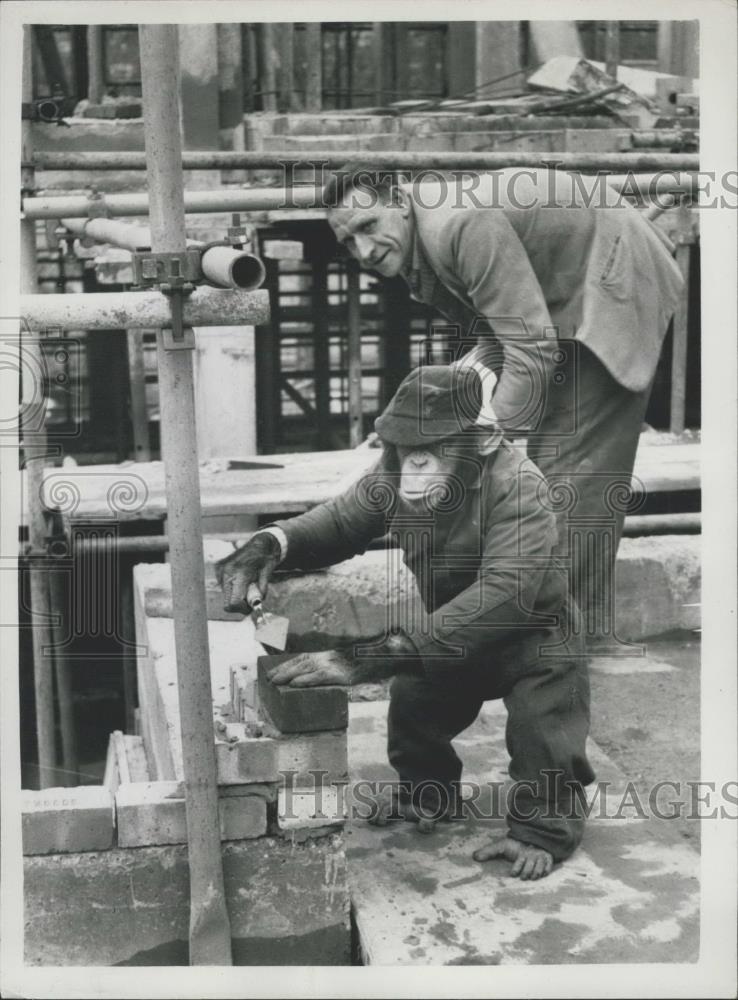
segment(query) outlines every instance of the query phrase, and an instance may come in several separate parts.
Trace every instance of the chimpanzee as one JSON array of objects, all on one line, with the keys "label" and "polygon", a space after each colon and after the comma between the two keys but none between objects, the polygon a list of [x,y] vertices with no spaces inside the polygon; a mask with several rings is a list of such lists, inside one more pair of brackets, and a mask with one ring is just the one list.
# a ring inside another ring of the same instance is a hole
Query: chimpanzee
[{"label": "chimpanzee", "polygon": [[400,779],[393,801],[380,806],[373,820],[383,823],[389,816],[419,821],[457,814],[462,763],[450,741],[474,722],[485,700],[503,698],[508,714],[506,732],[510,776],[516,784],[515,809],[508,809],[507,834],[474,852],[476,861],[501,856],[512,862],[511,874],[525,879],[542,877],[576,848],[582,838],[581,789],[595,778],[584,751],[589,725],[589,684],[575,605],[569,593],[566,574],[553,553],[557,538],[555,513],[548,485],[535,465],[500,435],[477,422],[482,406],[481,378],[475,368],[454,365],[418,367],[407,376],[374,427],[384,447],[375,467],[341,495],[291,519],[280,521],[255,533],[247,544],[217,564],[217,575],[233,610],[252,581],[265,593],[274,568],[318,569],[362,553],[373,540],[387,534],[414,576],[425,613],[376,637],[323,653],[304,653],[279,665],[271,676],[273,683],[300,686],[355,683],[392,677],[388,722],[388,756]]}]

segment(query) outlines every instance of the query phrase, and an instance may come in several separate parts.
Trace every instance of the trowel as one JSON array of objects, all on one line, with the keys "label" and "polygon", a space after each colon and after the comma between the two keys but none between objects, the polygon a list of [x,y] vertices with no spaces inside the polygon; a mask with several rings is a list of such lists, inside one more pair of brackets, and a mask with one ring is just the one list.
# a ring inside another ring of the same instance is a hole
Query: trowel
[{"label": "trowel", "polygon": [[257,641],[280,652],[285,651],[289,626],[289,618],[264,611],[262,594],[257,584],[251,583],[247,590],[246,599],[251,609],[251,616],[255,626],[255,637]]}]

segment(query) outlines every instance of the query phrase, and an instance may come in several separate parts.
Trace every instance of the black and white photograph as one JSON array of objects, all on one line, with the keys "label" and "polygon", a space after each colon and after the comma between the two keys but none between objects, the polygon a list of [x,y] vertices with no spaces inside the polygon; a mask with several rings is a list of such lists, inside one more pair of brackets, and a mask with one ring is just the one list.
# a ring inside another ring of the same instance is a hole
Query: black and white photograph
[{"label": "black and white photograph", "polygon": [[738,797],[736,679],[736,3],[712,2],[382,4],[5,2],[0,9],[3,245],[0,251],[0,641],[2,645],[2,995],[10,997],[735,996]]}]

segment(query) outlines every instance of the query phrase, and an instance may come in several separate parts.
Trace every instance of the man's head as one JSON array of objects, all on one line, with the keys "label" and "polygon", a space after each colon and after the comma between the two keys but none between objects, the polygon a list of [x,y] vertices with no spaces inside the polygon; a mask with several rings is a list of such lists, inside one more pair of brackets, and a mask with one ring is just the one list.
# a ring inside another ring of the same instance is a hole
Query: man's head
[{"label": "man's head", "polygon": [[414,222],[409,198],[390,173],[358,167],[338,171],[331,176],[324,189],[324,200],[328,208],[328,220],[339,242],[363,267],[374,271],[384,277],[393,277],[399,274],[411,256]]}]

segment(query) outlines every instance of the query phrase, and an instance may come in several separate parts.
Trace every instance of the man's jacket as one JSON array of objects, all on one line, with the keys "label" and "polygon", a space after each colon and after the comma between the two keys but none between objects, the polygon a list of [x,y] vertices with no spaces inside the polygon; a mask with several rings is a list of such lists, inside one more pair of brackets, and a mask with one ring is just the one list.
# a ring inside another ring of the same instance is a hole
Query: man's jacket
[{"label": "man's jacket", "polygon": [[587,345],[622,386],[632,391],[646,390],[654,375],[666,329],[677,305],[683,280],[660,232],[605,182],[605,177],[589,178],[556,171],[507,170],[478,175],[464,174],[455,180],[418,182],[403,186],[410,197],[415,226],[415,245],[407,276],[413,297],[431,305],[464,328],[465,336],[474,317],[486,317],[506,355],[492,403],[503,427],[520,408],[523,397],[531,392],[530,358],[550,374],[557,339],[576,339]]},{"label": "man's jacket", "polygon": [[280,568],[316,569],[339,562],[364,551],[371,541],[389,532],[415,579],[426,614],[421,621],[399,623],[412,638],[427,668],[490,663],[503,670],[507,665],[517,668],[536,661],[542,644],[556,645],[564,639],[571,614],[566,573],[550,556],[556,540],[556,526],[547,484],[535,464],[504,440],[487,458],[466,451],[459,477],[452,483],[441,511],[411,511],[397,499],[400,479],[394,447],[387,447],[373,469],[340,496],[294,518],[277,523],[287,536],[287,555]]}]

